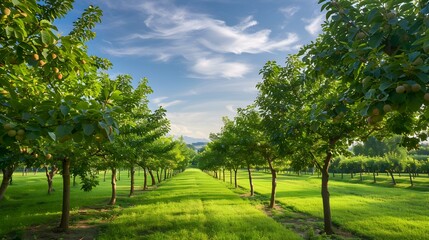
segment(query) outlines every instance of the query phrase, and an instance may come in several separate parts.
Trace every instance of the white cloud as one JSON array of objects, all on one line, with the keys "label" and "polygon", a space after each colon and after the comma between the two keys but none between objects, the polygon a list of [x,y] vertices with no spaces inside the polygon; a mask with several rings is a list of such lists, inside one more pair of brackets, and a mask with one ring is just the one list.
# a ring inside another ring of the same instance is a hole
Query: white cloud
[{"label": "white cloud", "polygon": [[228,111],[232,113],[236,113],[236,108],[235,110],[234,105],[226,105],[225,107]]},{"label": "white cloud", "polygon": [[167,117],[171,122],[171,127],[170,134],[178,136],[190,136],[198,138],[208,138],[209,133],[215,132],[219,132],[222,125],[221,119],[217,115],[212,112],[203,112],[167,112]]},{"label": "white cloud", "polygon": [[167,97],[158,97],[151,100],[151,102],[155,104],[158,104],[162,102],[164,100],[169,98]]},{"label": "white cloud", "polygon": [[296,6],[288,6],[290,7],[285,7],[280,9],[280,11],[285,17],[289,18],[295,15],[300,9],[300,7]]},{"label": "white cloud", "polygon": [[[138,11],[144,26],[137,28],[138,30],[116,40],[116,46],[110,46],[104,50],[114,56],[154,56],[157,61],[169,61],[175,57],[180,57],[185,60],[185,64],[189,66],[189,70],[199,77],[212,78],[224,77],[229,78],[241,78],[250,71],[250,66],[242,61],[232,60],[234,55],[247,54],[254,54],[282,50],[293,50],[299,39],[296,33],[286,33],[286,37],[279,39],[271,39],[271,29],[252,30],[258,23],[253,16],[247,16],[235,25],[228,25],[225,21],[214,18],[206,14],[192,12],[185,8],[176,6],[169,1],[157,1],[133,2],[128,5]],[[228,56],[224,54],[233,54]]]},{"label": "white cloud", "polygon": [[325,15],[320,15],[316,17],[311,19],[303,19],[304,23],[305,22],[309,24],[305,26],[306,31],[310,33],[310,34],[314,36],[321,32],[321,26],[324,20]]},{"label": "white cloud", "polygon": [[242,77],[252,69],[246,64],[241,63],[237,62],[229,62],[221,57],[216,58],[206,58],[196,59],[195,65],[191,68],[193,72],[199,75],[208,76],[216,76],[224,78],[235,78]]},{"label": "white cloud", "polygon": [[166,102],[162,102],[157,105],[159,106],[163,106],[165,108],[171,107],[172,106],[177,105],[183,102],[182,100],[173,100],[175,101]]}]

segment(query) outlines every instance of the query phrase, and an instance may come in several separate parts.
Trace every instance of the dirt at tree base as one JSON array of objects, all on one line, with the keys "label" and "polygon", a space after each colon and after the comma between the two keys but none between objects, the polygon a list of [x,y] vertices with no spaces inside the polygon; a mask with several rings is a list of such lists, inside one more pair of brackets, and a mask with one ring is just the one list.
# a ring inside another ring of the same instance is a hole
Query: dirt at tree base
[{"label": "dirt at tree base", "polygon": [[252,196],[248,193],[240,194],[241,197],[250,201],[258,209],[262,211],[267,215],[287,228],[297,233],[304,239],[339,239],[352,240],[369,239],[362,236],[359,236],[351,232],[334,225],[333,226],[335,234],[329,236],[324,233],[324,224],[323,219],[317,218],[308,214],[302,213],[280,203],[276,203],[275,208],[269,208],[267,202],[269,199],[258,194]]},{"label": "dirt at tree base", "polygon": [[59,223],[46,224],[34,226],[27,228],[24,233],[22,237],[17,239],[35,239],[52,240],[56,239],[71,240],[90,240],[95,239],[99,233],[101,227],[106,223],[112,220],[116,216],[111,209],[107,208],[94,207],[90,208],[80,209],[77,214],[72,214],[70,223],[69,228],[66,232],[60,232],[55,226]]}]

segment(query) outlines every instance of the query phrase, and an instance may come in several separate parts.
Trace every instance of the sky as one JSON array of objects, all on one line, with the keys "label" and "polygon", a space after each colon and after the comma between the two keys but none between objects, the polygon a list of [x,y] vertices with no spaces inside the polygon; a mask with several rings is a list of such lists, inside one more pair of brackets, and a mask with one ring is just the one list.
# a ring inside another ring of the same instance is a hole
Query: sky
[{"label": "sky", "polygon": [[109,72],[113,78],[120,74],[129,74],[133,77],[135,86],[144,77],[148,78],[150,87],[155,91],[149,97],[151,110],[163,106],[167,111],[167,117],[171,123],[170,135],[183,136],[201,139],[208,139],[210,133],[219,132],[223,124],[222,116],[233,118],[237,108],[243,108],[253,103],[257,95],[256,84],[262,80],[259,71],[268,60],[283,64],[288,54],[296,53],[300,47],[313,41],[320,32],[324,17],[316,0],[76,0],[72,11],[65,18],[55,23],[65,35],[71,30],[73,21],[77,19],[85,8],[90,5],[99,6],[103,11],[102,22],[95,27],[96,38],[88,43],[89,54],[110,59],[114,66]]}]

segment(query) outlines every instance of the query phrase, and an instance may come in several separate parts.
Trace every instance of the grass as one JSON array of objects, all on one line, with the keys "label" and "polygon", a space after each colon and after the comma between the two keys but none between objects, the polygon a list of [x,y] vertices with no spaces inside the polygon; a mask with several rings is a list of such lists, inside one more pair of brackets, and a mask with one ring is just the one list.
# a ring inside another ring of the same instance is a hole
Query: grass
[{"label": "grass", "polygon": [[[14,182],[7,191],[6,198],[0,202],[0,236],[5,236],[5,239],[75,239],[96,237],[98,239],[270,239],[301,239],[298,235],[284,227],[229,189],[225,185],[197,169],[189,169],[162,184],[157,189],[150,191],[137,191],[136,196],[128,198],[129,180],[126,175],[126,171],[122,171],[122,180],[118,182],[118,206],[111,208],[105,208],[110,196],[110,184],[107,178],[105,183],[100,178],[100,185],[90,192],[83,192],[77,187],[72,188],[71,197],[72,216],[71,224],[73,228],[84,223],[85,228],[77,233],[65,235],[53,234],[52,230],[58,223],[60,218],[61,202],[61,175],[54,176],[54,187],[56,191],[48,197],[46,180],[43,172],[36,175],[21,176],[20,172],[14,175]],[[142,185],[142,176],[137,175],[136,190],[140,190]],[[90,227],[95,227],[96,231],[84,231]]]},{"label": "grass", "polygon": [[[359,176],[349,179],[344,175],[345,179],[340,180],[340,175],[330,179],[331,209],[334,224],[339,225],[343,228],[369,239],[427,239],[429,235],[429,177],[416,177],[416,187],[411,188],[406,180],[408,176],[397,177],[398,185],[394,187],[390,184],[389,177],[384,174],[378,177],[379,184],[371,184],[372,175],[365,176],[364,183],[359,183]],[[277,201],[294,210],[312,215],[319,218],[323,218],[322,203],[320,189],[321,179],[314,175],[303,175],[302,176],[278,174]],[[259,172],[254,172],[254,181],[255,191],[269,198],[271,188],[271,181],[270,174]],[[239,177],[239,184],[248,189],[247,172],[241,171]]]},{"label": "grass", "polygon": [[[13,184],[8,187],[5,197],[0,203],[0,236],[7,234],[12,238],[23,234],[25,229],[30,226],[42,224],[48,224],[53,227],[58,226],[61,217],[62,197],[62,180],[61,175],[54,176],[54,187],[55,191],[50,195],[47,194],[47,181],[44,172],[40,172],[35,175],[30,171],[26,177],[16,171],[13,176]],[[102,176],[99,177],[100,185],[95,188],[90,192],[83,192],[78,185],[75,187],[71,187],[71,212],[72,216],[76,214],[80,208],[95,207],[104,207],[110,198],[110,190],[109,173],[106,177],[106,182],[103,182]],[[127,196],[129,189],[129,181],[126,171],[122,171],[122,180],[117,182],[118,196],[118,206],[126,204]],[[140,189],[143,183],[142,174],[140,177],[136,172],[136,189]],[[76,218],[72,218],[72,221],[79,219],[78,215]]]},{"label": "grass", "polygon": [[299,239],[298,235],[280,225],[231,191],[225,185],[196,169],[189,169],[175,177],[172,181],[168,181],[155,191],[150,192],[140,198],[141,204],[124,210],[115,220],[108,224],[99,239],[131,239],[135,238],[144,239]]}]

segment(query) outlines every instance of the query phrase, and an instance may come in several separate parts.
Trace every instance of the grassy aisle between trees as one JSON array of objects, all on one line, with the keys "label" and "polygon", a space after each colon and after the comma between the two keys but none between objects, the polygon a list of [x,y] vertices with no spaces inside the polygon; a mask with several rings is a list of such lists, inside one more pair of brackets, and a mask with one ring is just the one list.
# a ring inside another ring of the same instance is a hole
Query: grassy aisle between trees
[{"label": "grassy aisle between trees", "polygon": [[[428,239],[429,233],[429,192],[411,188],[395,187],[384,184],[368,184],[352,183],[344,181],[338,181],[331,177],[329,182],[330,188],[332,217],[334,223],[352,232],[375,239],[398,239],[405,240]],[[320,193],[321,180],[315,175],[294,176],[279,174],[277,181],[277,201],[282,203],[291,208],[318,217],[323,218],[322,200]],[[263,172],[253,172],[255,191],[269,198],[271,188],[271,175]],[[247,171],[239,171],[239,186],[249,189]],[[227,182],[230,176],[226,176]]]},{"label": "grassy aisle between trees", "polygon": [[[55,175],[53,183],[55,191],[50,195],[47,194],[47,182],[44,171],[40,170],[36,175],[32,172],[28,172],[27,176],[22,176],[22,172],[15,172],[13,176],[13,184],[8,187],[5,197],[0,203],[0,238],[6,234],[11,238],[17,237],[19,239],[27,227],[36,225],[47,224],[53,228],[58,226],[61,215],[62,181],[60,174]],[[78,215],[79,209],[86,208],[106,208],[111,194],[110,175],[109,171],[106,176],[106,181],[103,181],[103,172],[100,172],[99,179],[100,185],[89,192],[80,191],[80,178],[75,179],[78,183],[75,187],[71,187],[71,211],[72,217],[71,222],[78,221],[82,217]],[[121,180],[117,182],[117,192],[118,198],[117,205],[128,204],[128,197],[130,181],[127,175],[127,171],[121,170]],[[141,174],[136,172],[136,191],[141,190],[143,183],[143,175],[141,170]]]},{"label": "grassy aisle between trees", "polygon": [[139,196],[139,205],[125,209],[104,229],[103,234],[96,239],[217,239],[299,239],[300,237],[285,228],[253,207],[248,201],[242,199],[230,190],[222,183],[197,169],[187,169],[187,170],[165,183],[156,190]]}]

